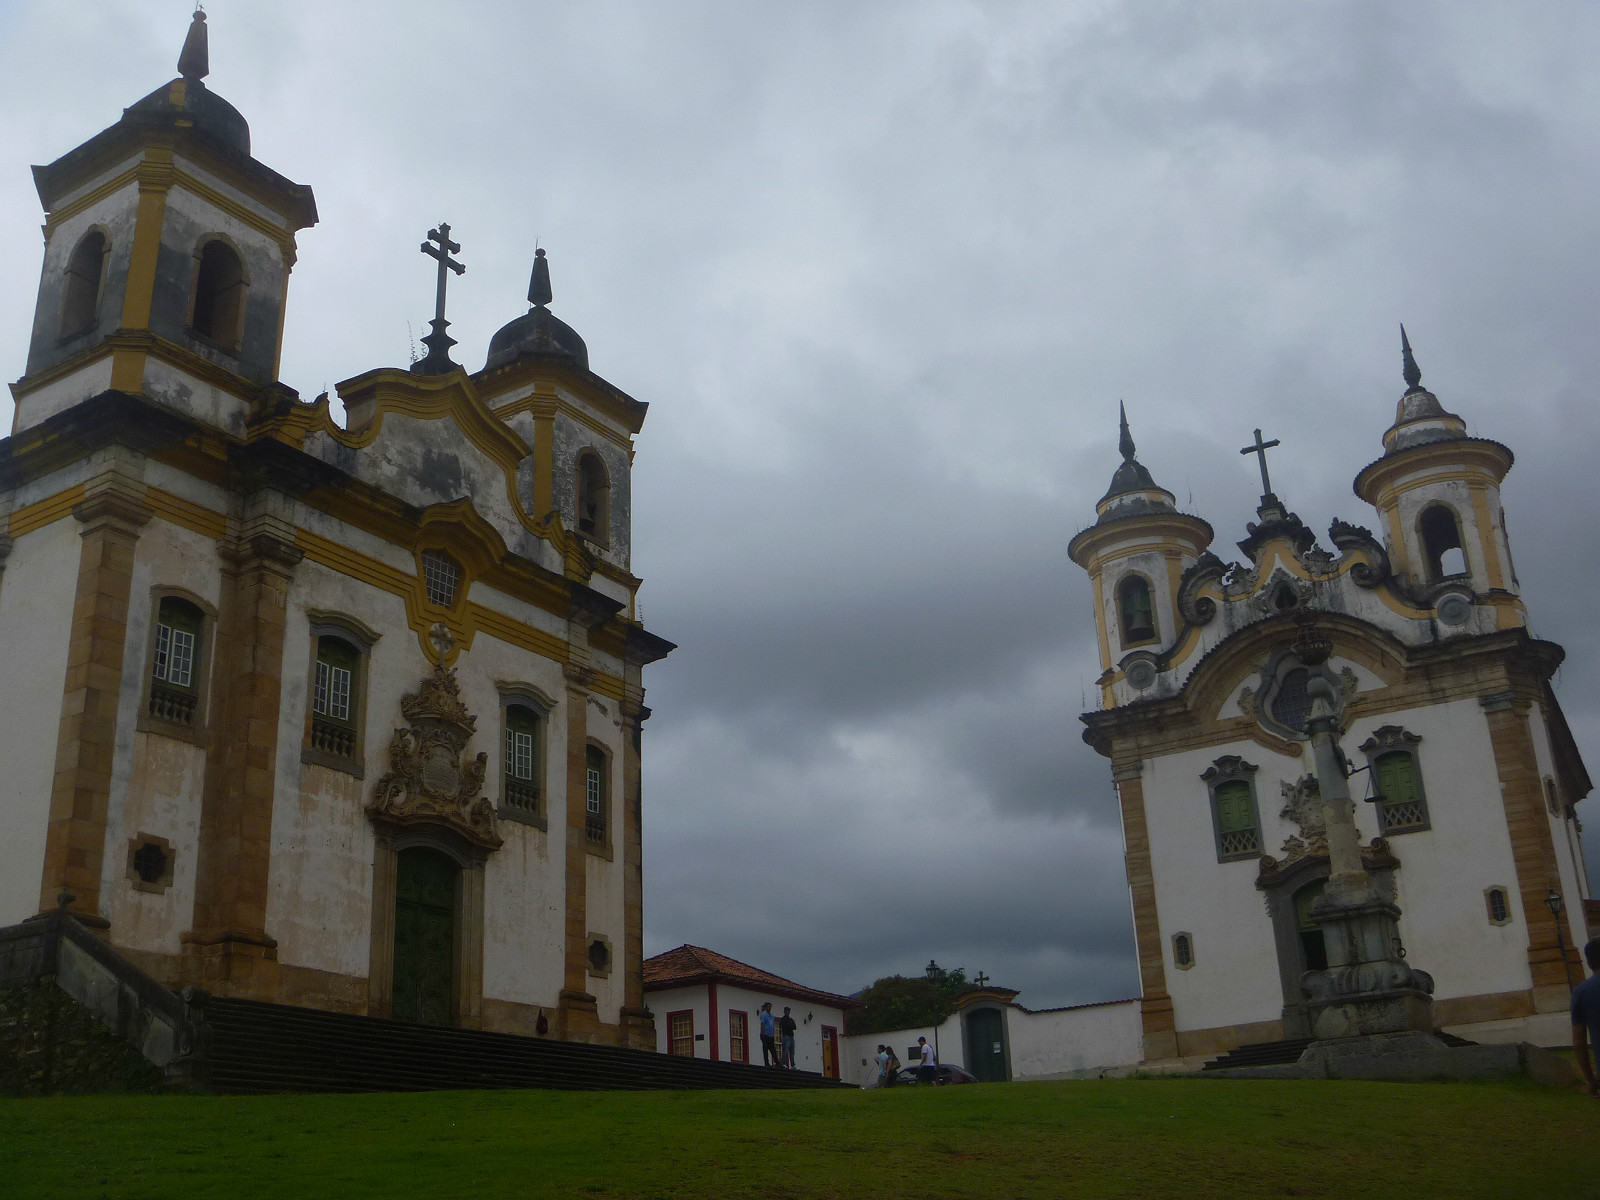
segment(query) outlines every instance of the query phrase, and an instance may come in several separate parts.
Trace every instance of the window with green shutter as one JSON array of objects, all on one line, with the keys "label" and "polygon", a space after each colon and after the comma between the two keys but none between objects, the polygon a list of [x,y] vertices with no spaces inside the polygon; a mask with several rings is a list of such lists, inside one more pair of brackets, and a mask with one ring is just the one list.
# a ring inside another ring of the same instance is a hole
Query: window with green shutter
[{"label": "window with green shutter", "polygon": [[1253,778],[1259,768],[1236,755],[1223,755],[1199,777],[1208,787],[1219,863],[1257,857],[1261,854],[1261,837]]},{"label": "window with green shutter", "polygon": [[1380,800],[1377,805],[1383,833],[1389,835],[1426,829],[1430,826],[1415,755],[1410,750],[1392,750],[1378,756],[1373,762],[1373,771]]}]

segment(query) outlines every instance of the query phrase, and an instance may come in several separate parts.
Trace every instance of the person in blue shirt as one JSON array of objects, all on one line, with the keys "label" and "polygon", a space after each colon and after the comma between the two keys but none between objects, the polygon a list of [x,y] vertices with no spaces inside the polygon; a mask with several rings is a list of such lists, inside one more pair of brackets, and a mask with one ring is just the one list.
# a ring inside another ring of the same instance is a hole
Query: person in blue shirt
[{"label": "person in blue shirt", "polygon": [[1590,939],[1584,948],[1584,957],[1593,974],[1573,991],[1571,1002],[1572,1041],[1575,1060],[1585,1080],[1590,1096],[1600,1096],[1600,1090],[1591,1056],[1591,1046],[1600,1052],[1600,937]]},{"label": "person in blue shirt", "polygon": [[760,1034],[764,1066],[780,1066],[781,1064],[775,1042],[776,1021],[773,1015],[771,1002],[764,1002],[759,1012]]}]

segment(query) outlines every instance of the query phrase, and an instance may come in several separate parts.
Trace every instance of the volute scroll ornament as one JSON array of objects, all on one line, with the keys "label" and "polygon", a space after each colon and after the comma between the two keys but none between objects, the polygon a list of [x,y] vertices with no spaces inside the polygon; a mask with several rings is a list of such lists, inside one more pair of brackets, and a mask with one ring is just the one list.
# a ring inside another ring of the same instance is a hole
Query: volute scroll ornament
[{"label": "volute scroll ornament", "polygon": [[1344,557],[1363,552],[1369,561],[1357,561],[1350,567],[1349,576],[1357,586],[1369,590],[1377,587],[1390,577],[1391,565],[1387,551],[1368,529],[1335,518],[1329,527],[1329,539]]},{"label": "volute scroll ornament", "polygon": [[1178,605],[1181,617],[1191,625],[1200,626],[1207,624],[1217,615],[1217,605],[1214,599],[1200,593],[1207,584],[1213,583],[1221,588],[1227,567],[1216,554],[1206,551],[1182,573],[1178,591]]},{"label": "volute scroll ornament", "polygon": [[491,851],[504,844],[496,831],[494,808],[482,793],[488,763],[487,754],[481,752],[464,764],[463,754],[476,729],[476,719],[461,700],[455,670],[440,664],[423,680],[417,692],[405,695],[400,705],[408,727],[396,729],[389,745],[390,770],[377,781],[374,797],[366,810],[370,818],[394,825],[431,825],[447,827],[473,844]]}]

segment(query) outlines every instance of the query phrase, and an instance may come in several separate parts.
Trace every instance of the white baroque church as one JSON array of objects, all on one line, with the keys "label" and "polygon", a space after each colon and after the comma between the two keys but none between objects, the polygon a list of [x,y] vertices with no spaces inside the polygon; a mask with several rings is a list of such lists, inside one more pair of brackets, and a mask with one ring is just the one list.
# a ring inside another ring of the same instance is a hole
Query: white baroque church
[{"label": "white baroque church", "polygon": [[[1090,526],[1071,539],[1069,554],[1091,577],[1101,663],[1100,708],[1084,715],[1085,741],[1110,760],[1120,807],[1140,969],[1143,1060],[1153,1062],[1207,1055],[1243,1044],[1310,1035],[1302,974],[1326,966],[1321,932],[1309,914],[1330,869],[1304,727],[1312,671],[1334,683],[1353,792],[1366,867],[1401,910],[1400,931],[1408,961],[1433,975],[1435,1024],[1483,1039],[1564,1043],[1568,989],[1585,974],[1576,951],[1587,937],[1583,901],[1589,894],[1574,808],[1592,786],[1550,683],[1564,651],[1529,634],[1499,489],[1514,457],[1505,445],[1475,436],[1424,387],[1408,342],[1402,339],[1406,387],[1378,458],[1355,474],[1354,493],[1372,508],[1378,532],[1334,520],[1327,547],[1273,494],[1263,458],[1261,504],[1232,564],[1211,553],[1212,526],[1180,510],[1137,458],[1124,416],[1120,464]],[[1334,648],[1325,665],[1306,665],[1293,652],[1296,629],[1310,620]]]},{"label": "white baroque church", "polygon": [[[335,421],[326,394],[306,403],[277,376],[297,233],[318,220],[312,192],[254,158],[246,119],[208,86],[205,14],[196,13],[174,78],[125,110],[118,121],[34,174],[45,216],[42,279],[11,435],[0,446],[0,640],[7,648],[6,686],[0,689],[0,926],[62,906],[163,984],[347,1012],[652,1048],[657,1040],[643,996],[640,807],[641,668],[673,648],[639,624],[630,555],[630,463],[647,406],[592,372],[584,340],[551,313],[548,265],[536,258],[529,310],[500,329],[478,371],[451,363],[441,310],[422,363],[371,369],[337,386],[347,420]],[[444,225],[429,236],[442,282],[456,247]]]}]

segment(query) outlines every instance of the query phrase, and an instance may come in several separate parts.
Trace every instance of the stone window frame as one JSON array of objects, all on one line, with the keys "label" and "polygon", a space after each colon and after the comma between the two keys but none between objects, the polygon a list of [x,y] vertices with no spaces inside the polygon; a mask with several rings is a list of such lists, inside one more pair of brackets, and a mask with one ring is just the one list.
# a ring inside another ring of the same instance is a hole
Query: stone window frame
[{"label": "stone window frame", "polygon": [[[381,634],[357,618],[338,611],[308,609],[308,652],[305,711],[300,761],[304,764],[317,765],[348,774],[360,781],[365,777],[366,732],[371,653]],[[352,646],[357,651],[357,669],[352,684],[354,699],[351,723],[355,737],[352,753],[348,756],[314,745],[314,705],[316,670],[319,657],[319,642],[322,637],[337,638]]]},{"label": "stone window frame", "polygon": [[1194,941],[1192,933],[1185,931],[1180,931],[1173,934],[1171,938],[1173,964],[1176,969],[1186,971],[1192,969],[1195,964]]},{"label": "stone window frame", "polygon": [[[500,733],[497,755],[500,766],[500,801],[495,808],[498,817],[547,831],[550,790],[549,777],[549,726],[556,704],[545,692],[530,684],[517,682],[496,684],[499,699]],[[534,751],[534,774],[538,792],[538,807],[533,811],[509,804],[506,799],[506,746],[509,729],[507,712],[514,705],[530,709],[536,714],[538,725]]]},{"label": "stone window frame", "polygon": [[[611,473],[604,458],[593,445],[588,445],[578,451],[574,459],[574,530],[582,537],[604,549],[610,546],[611,494],[612,490]],[[585,486],[586,464],[592,464],[599,479],[597,510],[593,530],[583,529],[583,510],[585,497],[592,489]]]},{"label": "stone window frame", "polygon": [[[1259,800],[1254,780],[1260,766],[1247,762],[1239,755],[1222,755],[1199,776],[1207,786],[1217,862],[1221,863],[1258,860],[1264,852]],[[1225,851],[1217,793],[1220,788],[1233,782],[1243,782],[1247,787],[1254,823],[1253,830],[1254,848]]]},{"label": "stone window frame", "polygon": [[1428,802],[1418,746],[1423,738],[1397,725],[1384,725],[1375,730],[1358,748],[1366,758],[1372,794],[1381,795],[1378,772],[1378,761],[1389,754],[1405,754],[1410,758],[1412,775],[1416,785],[1417,801],[1422,817],[1421,823],[1391,828],[1387,819],[1387,804],[1381,800],[1373,805],[1381,836],[1387,838],[1432,830],[1431,809]]},{"label": "stone window frame", "polygon": [[[134,890],[157,895],[166,893],[173,883],[176,857],[176,849],[168,839],[140,831],[135,837],[129,839],[126,868],[127,877]],[[165,861],[163,870],[159,878],[148,882],[136,866],[136,856],[147,846],[155,846],[163,853]]]},{"label": "stone window frame", "polygon": [[[614,964],[614,950],[612,940],[604,934],[589,932],[585,940],[585,957],[587,976],[600,979],[610,978]],[[595,949],[597,944],[604,948],[604,964],[597,967],[595,963],[596,958]]]},{"label": "stone window frame", "polygon": [[[96,331],[100,325],[100,309],[105,299],[105,287],[111,255],[112,241],[109,229],[104,225],[96,223],[85,229],[74,245],[61,274],[62,284],[57,323],[57,345],[63,345]],[[71,329],[67,329],[68,305],[72,292],[69,277],[73,276],[77,257],[89,238],[97,235],[101,238],[103,245],[90,315],[86,321]]]},{"label": "stone window frame", "polygon": [[1273,707],[1288,676],[1297,670],[1306,670],[1308,684],[1313,677],[1325,678],[1332,686],[1336,715],[1341,715],[1355,686],[1354,677],[1347,678],[1349,667],[1343,674],[1337,673],[1327,664],[1308,666],[1289,648],[1282,647],[1273,653],[1256,678],[1255,688],[1250,689],[1251,700],[1247,709],[1265,730],[1288,741],[1304,741],[1307,736],[1304,729],[1295,729],[1280,721],[1273,713]]},{"label": "stone window frame", "polygon": [[[1484,889],[1487,921],[1494,926],[1507,926],[1512,924],[1514,917],[1511,901],[1511,891],[1506,885],[1492,885]],[[1502,917],[1496,918],[1494,897],[1499,896],[1504,913]]]},{"label": "stone window frame", "polygon": [[[1114,585],[1113,594],[1117,620],[1117,629],[1121,648],[1125,650],[1140,646],[1159,645],[1161,641],[1161,629],[1155,602],[1155,590],[1152,580],[1143,571],[1128,569],[1121,574]],[[1124,590],[1134,582],[1142,583],[1150,608],[1151,635],[1147,637],[1130,637],[1126,624],[1124,606]]]},{"label": "stone window frame", "polygon": [[[185,333],[199,343],[237,359],[242,353],[246,329],[249,298],[252,285],[247,258],[241,246],[230,235],[217,231],[210,231],[198,238],[193,249],[186,309]],[[237,286],[240,291],[232,338],[217,337],[215,331],[206,334],[195,327],[201,272],[206,249],[213,244],[221,244],[232,254],[239,266],[240,278]]]},{"label": "stone window frame", "polygon": [[[614,757],[611,749],[597,739],[591,738],[586,740],[584,762],[585,822],[585,845],[589,853],[609,859],[613,856],[614,802],[615,784]],[[600,798],[601,837],[596,838],[588,802],[589,772],[591,768],[590,751],[597,752],[602,763]]]},{"label": "stone window frame", "polygon": [[[147,634],[139,706],[135,726],[137,730],[191,743],[203,748],[210,746],[209,712],[217,623],[217,608],[203,597],[181,586],[159,584],[151,587]],[[193,719],[187,724],[154,714],[151,710],[155,680],[154,675],[158,625],[162,602],[168,599],[183,601],[195,607],[202,615],[200,635],[197,639]]]}]

